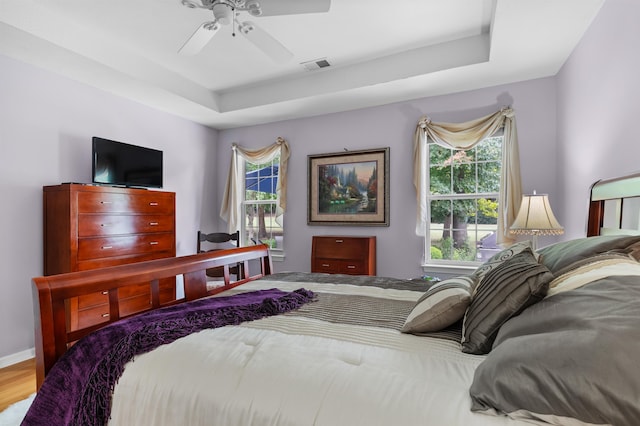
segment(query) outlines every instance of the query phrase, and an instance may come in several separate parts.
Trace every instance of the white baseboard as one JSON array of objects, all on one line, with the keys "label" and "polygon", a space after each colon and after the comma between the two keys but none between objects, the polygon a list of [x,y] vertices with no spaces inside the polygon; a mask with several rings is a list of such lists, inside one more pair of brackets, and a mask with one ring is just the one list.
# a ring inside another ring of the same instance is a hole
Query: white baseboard
[{"label": "white baseboard", "polygon": [[0,358],[0,369],[35,357],[35,348],[32,348]]}]

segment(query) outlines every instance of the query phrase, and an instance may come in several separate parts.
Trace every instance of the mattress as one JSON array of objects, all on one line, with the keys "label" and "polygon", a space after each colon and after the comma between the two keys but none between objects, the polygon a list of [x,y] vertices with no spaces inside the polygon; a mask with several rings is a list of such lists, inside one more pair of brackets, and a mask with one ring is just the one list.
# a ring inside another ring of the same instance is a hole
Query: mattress
[{"label": "mattress", "polygon": [[[297,312],[270,317],[238,325],[205,330],[182,338],[137,357],[127,365],[113,393],[110,425],[172,425],[179,424],[202,425],[443,425],[516,425],[533,423],[472,412],[469,391],[475,369],[486,357],[462,353],[458,342],[447,338],[418,336],[400,333],[395,320],[373,324],[357,318],[358,309],[350,309],[350,318],[337,320],[330,313],[325,317]],[[241,286],[237,292],[276,288],[287,291],[303,287],[316,293],[318,297],[347,296],[354,300],[379,302],[411,307],[423,293],[420,288],[410,289],[384,288],[353,284],[323,282],[278,280],[278,275]]]}]

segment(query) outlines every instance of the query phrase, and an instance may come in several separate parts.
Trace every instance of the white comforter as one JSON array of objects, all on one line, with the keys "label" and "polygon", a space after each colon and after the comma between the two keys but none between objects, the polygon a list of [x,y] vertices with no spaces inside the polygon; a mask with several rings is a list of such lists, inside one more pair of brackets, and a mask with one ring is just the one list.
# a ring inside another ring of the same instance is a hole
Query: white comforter
[{"label": "white comforter", "polygon": [[[202,331],[138,357],[127,366],[114,392],[111,425],[435,425],[452,426],[526,424],[515,420],[470,412],[471,401],[468,392],[475,369],[484,357],[463,354],[456,342],[402,334],[392,329],[336,324],[295,316],[275,316],[241,325]],[[417,300],[421,294],[417,292],[339,285],[260,281],[242,286],[247,290],[275,287],[288,290],[304,287],[317,292],[343,292],[405,300]]]}]

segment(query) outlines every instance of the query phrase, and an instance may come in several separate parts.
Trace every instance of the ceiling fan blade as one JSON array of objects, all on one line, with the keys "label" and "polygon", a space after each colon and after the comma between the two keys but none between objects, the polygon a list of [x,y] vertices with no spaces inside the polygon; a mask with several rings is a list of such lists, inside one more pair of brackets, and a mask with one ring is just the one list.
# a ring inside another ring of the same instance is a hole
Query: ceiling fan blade
[{"label": "ceiling fan blade", "polygon": [[251,22],[247,21],[239,24],[239,32],[244,35],[247,39],[268,56],[275,62],[280,63],[286,62],[293,57],[293,53],[288,50],[285,46],[262,29]]},{"label": "ceiling fan blade", "polygon": [[263,13],[259,16],[269,16],[294,14],[319,13],[328,12],[331,4],[331,0],[260,0],[260,7]]},{"label": "ceiling fan blade", "polygon": [[194,55],[200,52],[220,28],[220,24],[214,21],[202,23],[191,36],[183,45],[179,50],[178,53],[182,55]]}]

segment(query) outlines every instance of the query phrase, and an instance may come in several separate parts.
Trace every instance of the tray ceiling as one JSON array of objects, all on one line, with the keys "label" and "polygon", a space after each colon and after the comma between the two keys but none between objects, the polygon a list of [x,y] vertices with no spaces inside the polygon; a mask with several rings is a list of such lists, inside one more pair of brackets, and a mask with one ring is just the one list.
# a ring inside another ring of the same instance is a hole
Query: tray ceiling
[{"label": "tray ceiling", "polygon": [[[550,76],[558,72],[598,12],[604,0],[350,0],[333,0],[328,13],[249,18],[287,47],[295,56],[288,63],[276,64],[243,37],[232,35],[231,27],[224,27],[198,55],[184,57],[176,52],[199,25],[211,18],[211,11],[185,8],[179,0],[57,0],[1,0],[0,5],[0,53],[49,70],[107,91],[208,126],[221,129],[342,111]],[[301,64],[325,58],[331,66],[310,70]]]}]

